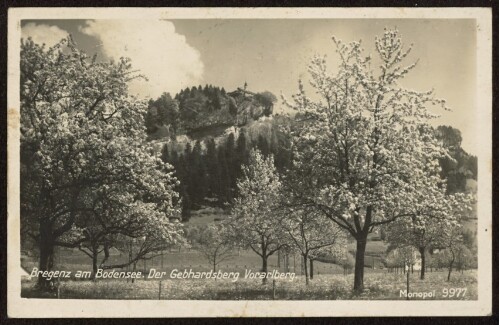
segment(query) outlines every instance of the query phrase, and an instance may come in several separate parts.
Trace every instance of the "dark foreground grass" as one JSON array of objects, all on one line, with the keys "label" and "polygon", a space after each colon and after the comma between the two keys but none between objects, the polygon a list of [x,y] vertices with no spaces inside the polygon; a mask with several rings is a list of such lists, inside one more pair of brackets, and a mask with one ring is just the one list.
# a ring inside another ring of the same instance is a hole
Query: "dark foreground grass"
[{"label": "dark foreground grass", "polygon": [[[307,286],[302,276],[297,276],[294,281],[284,280],[277,280],[274,287],[272,279],[264,286],[260,280],[240,279],[235,282],[228,280],[197,280],[193,279],[179,280],[168,279],[161,281],[161,296],[160,293],[160,282],[151,280],[139,280],[134,283],[121,279],[117,280],[81,281],[62,281],[59,290],[59,298],[64,299],[150,299],[187,300],[191,299],[202,300],[353,300],[398,300],[407,299],[400,296],[400,290],[406,290],[406,276],[402,274],[384,273],[365,274],[365,291],[360,294],[352,294],[353,275],[324,275],[318,276]],[[425,280],[419,280],[417,272],[410,275],[410,292],[435,292],[436,297],[426,299],[444,300],[448,299],[471,300],[477,299],[477,288],[476,271],[467,271],[463,273],[454,273],[450,282],[446,282],[446,272],[429,272]],[[48,293],[37,290],[35,286],[35,280],[23,279],[22,284],[22,297],[29,298],[57,298],[57,292]],[[443,295],[444,289],[466,288],[466,293],[464,297],[445,298]],[[422,298],[411,298],[414,300]]]}]

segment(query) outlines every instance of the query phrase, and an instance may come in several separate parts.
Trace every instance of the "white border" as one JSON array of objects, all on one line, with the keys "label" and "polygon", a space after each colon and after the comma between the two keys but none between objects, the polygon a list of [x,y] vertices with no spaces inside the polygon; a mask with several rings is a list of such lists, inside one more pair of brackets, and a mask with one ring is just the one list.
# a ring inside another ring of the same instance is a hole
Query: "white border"
[{"label": "white border", "polygon": [[[174,317],[308,316],[457,316],[490,315],[492,311],[492,17],[491,8],[271,8],[10,8],[8,15],[8,199],[8,259],[7,308],[9,317]],[[474,301],[282,301],[221,301],[165,300],[161,301],[129,300],[65,300],[20,298],[20,263],[19,146],[20,40],[21,36],[20,21],[24,19],[181,19],[193,18],[198,19],[231,18],[236,19],[301,18],[351,18],[368,19],[404,18],[477,19],[477,120],[480,125],[478,138],[478,198],[478,300]]]}]

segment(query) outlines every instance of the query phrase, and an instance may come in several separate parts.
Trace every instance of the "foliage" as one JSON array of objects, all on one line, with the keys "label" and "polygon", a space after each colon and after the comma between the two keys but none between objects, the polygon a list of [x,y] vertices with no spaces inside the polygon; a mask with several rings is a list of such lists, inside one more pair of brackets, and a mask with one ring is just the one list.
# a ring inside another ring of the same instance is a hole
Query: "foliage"
[{"label": "foliage", "polygon": [[437,138],[441,140],[446,148],[449,150],[449,155],[444,157],[440,158],[441,171],[441,175],[447,182],[447,192],[451,194],[459,192],[466,192],[467,179],[477,179],[477,157],[466,153],[461,147],[461,142],[462,140],[460,131],[449,126],[438,126],[435,131]]},{"label": "foliage", "polygon": [[[115,62],[98,62],[78,49],[70,38],[50,48],[35,44],[31,39],[23,40],[21,46],[21,207],[23,233],[35,238],[40,243],[40,270],[50,270],[53,264],[53,247],[58,245],[75,247],[89,239],[84,228],[97,226],[99,217],[107,220],[103,224],[123,225],[132,219],[140,218],[142,233],[154,230],[162,238],[170,238],[177,230],[170,226],[168,218],[178,213],[177,205],[178,195],[172,188],[176,181],[169,166],[151,154],[152,150],[145,142],[144,115],[145,107],[144,103],[129,95],[127,85],[130,80],[137,77],[126,58]],[[126,209],[125,215],[115,215],[113,210]],[[150,214],[132,212],[145,207]],[[107,202],[113,202],[109,207],[105,207]],[[97,201],[101,208],[93,206]]]},{"label": "foliage", "polygon": [[471,251],[467,246],[463,244],[464,245],[459,245],[457,249],[456,264],[456,268],[458,271],[462,271],[466,269],[472,268],[476,268],[478,267],[477,262],[477,254]]},{"label": "foliage", "polygon": [[[133,264],[142,259],[148,259],[166,249],[176,245],[184,244],[182,225],[176,221],[170,221],[161,210],[158,210],[156,203],[145,203],[133,197],[141,191],[133,187],[126,187],[127,184],[121,184],[123,187],[111,189],[108,187],[92,194],[92,210],[82,218],[77,219],[72,230],[64,235],[61,241],[67,241],[67,237],[73,237],[72,240],[81,239],[78,248],[92,259],[94,274],[98,268],[105,269],[112,269]],[[118,263],[108,263],[109,251],[113,247],[129,254],[127,262]],[[104,255],[102,260],[98,262],[98,257],[103,251]]]},{"label": "foliage", "polygon": [[149,100],[147,113],[145,117],[145,123],[148,134],[151,139],[157,139],[169,136],[173,141],[177,135],[187,134],[192,135],[217,126],[242,126],[263,116],[268,116],[272,115],[274,103],[278,100],[273,94],[267,91],[255,94],[250,92],[246,95],[241,96],[241,89],[231,93],[226,93],[225,89],[210,85],[200,86],[183,89],[172,98],[169,93],[163,93],[159,98]]},{"label": "foliage", "polygon": [[[416,198],[418,204],[412,207],[413,214],[408,218],[401,218],[386,226],[387,238],[392,247],[401,247],[412,246],[418,250],[421,258],[421,264],[422,271],[420,275],[421,279],[424,279],[426,266],[426,253],[428,250],[439,246],[444,233],[450,231],[464,219],[469,218],[472,211],[472,206],[473,196],[470,194],[456,193],[456,189],[449,191],[453,186],[444,186],[452,182],[454,178],[446,178],[445,181],[439,181],[439,177],[445,176],[441,171],[440,176],[435,169],[433,170],[426,170],[426,179],[432,179],[431,181],[421,182],[416,185],[423,186]],[[447,127],[440,127],[436,128],[441,133],[446,133],[447,137],[439,137],[444,146],[455,152],[457,148],[460,149],[460,135],[457,130]],[[450,159],[450,157],[440,158],[440,164],[443,161]]]},{"label": "foliage", "polygon": [[452,272],[456,266],[460,270],[467,267],[472,267],[476,265],[475,255],[463,243],[462,226],[459,224],[449,227],[442,235],[440,239],[440,246],[443,250],[438,255],[438,265],[441,267],[446,267],[448,271],[447,281],[450,281]]},{"label": "foliage", "polygon": [[253,149],[250,152],[248,165],[243,165],[243,177],[238,180],[237,184],[239,191],[239,195],[235,200],[232,209],[231,215],[227,223],[231,233],[235,242],[250,248],[258,255],[262,258],[262,272],[267,272],[267,258],[278,251],[286,243],[283,240],[283,231],[280,218],[279,209],[281,190],[281,182],[277,173],[272,155],[266,158],[257,150]]},{"label": "foliage", "polygon": [[226,227],[222,224],[211,224],[200,230],[197,236],[197,240],[195,241],[196,249],[200,251],[203,255],[213,267],[213,272],[217,271],[216,267],[220,263],[228,260],[233,257],[233,245],[229,238]]},{"label": "foliage", "polygon": [[410,246],[416,248],[420,254],[422,266],[421,279],[424,279],[426,266],[426,252],[430,249],[437,247],[441,247],[443,238],[457,226],[463,218],[467,216],[471,211],[471,196],[460,193],[449,195],[445,194],[446,190],[437,188],[432,190],[428,185],[425,189],[429,192],[422,196],[418,206],[414,206],[414,214],[407,218],[399,219],[386,226],[388,240],[392,247],[405,247]]},{"label": "foliage", "polygon": [[421,196],[430,195],[425,186],[437,189],[441,179],[431,176],[439,173],[438,159],[446,154],[446,150],[436,138],[428,122],[435,117],[428,108],[432,106],[444,106],[445,102],[434,97],[432,92],[420,92],[403,88],[398,83],[416,66],[416,62],[406,66],[402,63],[412,49],[405,50],[398,30],[385,30],[384,34],[375,40],[375,44],[380,70],[375,72],[371,67],[372,57],[364,55],[360,42],[344,43],[333,38],[339,60],[338,71],[334,74],[329,73],[325,57],[315,57],[310,64],[311,85],[320,97],[319,101],[308,97],[300,81],[300,91],[289,105],[298,111],[301,127],[292,130],[295,164],[295,168],[310,171],[307,175],[307,191],[297,191],[304,204],[313,204],[338,225],[348,231],[357,241],[356,272],[355,290],[361,290],[363,286],[364,253],[367,235],[375,229],[398,219],[414,215],[414,208],[421,203]]},{"label": "foliage", "polygon": [[154,100],[149,100],[147,113],[145,118],[145,122],[147,133],[150,134],[157,132],[158,126],[170,126],[170,135],[173,139],[176,134],[179,127],[179,109],[177,101],[172,99],[169,93],[163,93],[158,99]]},{"label": "foliage", "polygon": [[415,264],[417,260],[417,250],[412,246],[408,245],[406,246],[401,246],[389,251],[385,260],[385,265],[389,268],[399,268],[408,269],[410,266]]},{"label": "foliage", "polygon": [[[285,210],[286,217],[281,222],[291,247],[299,251],[304,261],[326,255],[330,258],[338,259],[338,257],[343,256],[346,252],[346,238],[344,230],[316,210],[309,208],[299,209],[289,208]],[[305,275],[306,283],[309,284],[309,276],[307,263],[304,263]]]},{"label": "foliage", "polygon": [[264,156],[272,155],[276,158],[274,162],[278,170],[282,171],[290,165],[291,159],[287,150],[288,140],[282,133],[277,123],[269,122],[270,135],[265,134],[264,132],[248,135],[244,127],[240,129],[237,141],[233,132],[221,140],[209,137],[195,142],[194,149],[189,142],[182,152],[175,148],[172,142],[164,143],[161,158],[175,167],[177,177],[181,183],[177,189],[183,199],[183,211],[184,219],[188,219],[191,210],[197,209],[204,205],[213,205],[224,207],[232,202],[238,191],[235,181],[242,176],[242,165],[247,164],[250,150],[257,147]]},{"label": "foliage", "polygon": [[269,91],[265,91],[261,93],[257,93],[254,98],[263,106],[265,107],[264,115],[269,117],[272,113],[274,104],[277,102],[277,97]]}]

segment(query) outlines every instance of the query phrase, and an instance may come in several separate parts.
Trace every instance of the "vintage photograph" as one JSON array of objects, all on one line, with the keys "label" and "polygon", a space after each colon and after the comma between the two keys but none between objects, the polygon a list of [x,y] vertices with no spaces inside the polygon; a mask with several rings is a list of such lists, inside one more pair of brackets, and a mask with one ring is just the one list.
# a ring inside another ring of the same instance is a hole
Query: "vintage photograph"
[{"label": "vintage photograph", "polygon": [[[52,301],[74,305],[103,299],[132,306],[135,299],[158,305],[166,301],[192,301],[205,304],[235,303],[233,312],[228,304],[206,316],[240,316],[237,302],[318,301],[331,305],[340,301],[361,305],[367,301],[377,302],[391,315],[390,305],[398,301],[408,308],[422,301],[432,301],[435,305],[426,312],[448,314],[453,309],[484,315],[491,312],[491,93],[491,14],[485,9],[453,11],[414,11],[414,16],[396,16],[387,8],[387,18],[343,16],[328,8],[329,17],[317,10],[288,12],[278,9],[215,9],[201,18],[202,9],[156,11],[135,9],[102,9],[83,10],[86,15],[52,9],[10,12],[9,45],[9,99],[9,162],[17,161],[16,167],[9,166],[9,252],[16,254],[9,262],[9,282],[15,282],[16,299],[27,305]],[[316,305],[314,314],[333,315],[340,309]],[[281,305],[275,314],[292,315],[296,305]],[[28,312],[45,316],[46,309]]]}]

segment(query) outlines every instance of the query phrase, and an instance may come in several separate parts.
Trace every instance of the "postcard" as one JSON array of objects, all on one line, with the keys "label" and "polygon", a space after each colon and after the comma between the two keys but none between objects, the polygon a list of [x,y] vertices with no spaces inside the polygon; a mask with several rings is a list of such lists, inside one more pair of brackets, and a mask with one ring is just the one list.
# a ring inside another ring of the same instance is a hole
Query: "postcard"
[{"label": "postcard", "polygon": [[8,23],[8,317],[123,317],[420,316],[460,316],[489,315],[492,311],[492,14],[488,8],[9,8]]}]

